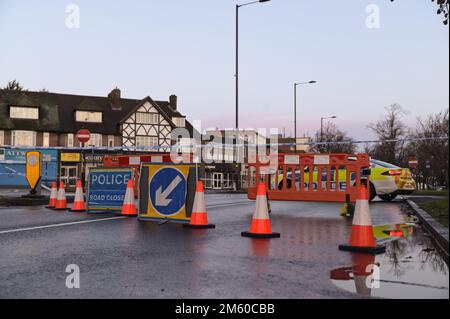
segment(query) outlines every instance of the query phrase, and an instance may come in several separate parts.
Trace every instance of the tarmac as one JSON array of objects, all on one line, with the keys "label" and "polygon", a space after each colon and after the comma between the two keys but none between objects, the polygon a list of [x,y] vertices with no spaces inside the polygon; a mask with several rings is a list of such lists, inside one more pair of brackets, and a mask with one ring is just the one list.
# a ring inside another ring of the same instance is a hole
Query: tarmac
[{"label": "tarmac", "polygon": [[[206,198],[209,220],[218,227],[213,230],[190,230],[173,223],[159,225],[153,222],[141,222],[133,218],[124,218],[111,215],[100,215],[76,214],[47,210],[41,206],[29,207],[0,208],[0,298],[165,298],[188,299],[231,298],[295,299],[310,298],[368,298],[332,281],[329,273],[334,269],[352,264],[352,253],[338,251],[338,245],[348,241],[352,221],[339,215],[342,205],[330,203],[272,202],[272,230],[281,233],[281,239],[261,240],[240,237],[241,232],[249,229],[255,203],[247,200],[245,195],[223,194],[208,194]],[[375,202],[371,205],[372,217],[375,225],[399,224],[404,222],[406,217],[404,201],[389,203]],[[434,281],[430,284],[427,280],[427,272],[420,274],[419,283],[432,286],[430,296],[448,298],[448,267],[445,263],[436,270],[427,270]],[[80,267],[80,289],[67,289],[66,284],[66,267],[73,264]],[[379,256],[380,260],[390,263],[390,256]],[[390,297],[402,297],[402,289],[398,294]],[[401,283],[402,277],[393,278]],[[411,290],[411,286],[405,285],[405,289]]]}]

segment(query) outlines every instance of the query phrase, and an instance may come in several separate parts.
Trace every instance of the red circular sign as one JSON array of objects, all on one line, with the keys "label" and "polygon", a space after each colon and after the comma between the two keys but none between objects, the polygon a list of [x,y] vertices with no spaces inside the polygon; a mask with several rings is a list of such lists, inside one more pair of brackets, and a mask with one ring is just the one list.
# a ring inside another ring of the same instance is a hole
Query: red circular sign
[{"label": "red circular sign", "polygon": [[410,157],[409,162],[410,169],[411,168],[417,168],[417,167],[419,163],[417,157]]},{"label": "red circular sign", "polygon": [[91,138],[91,134],[89,130],[85,129],[80,129],[82,130],[79,130],[76,136],[79,142],[82,143],[87,143]]}]

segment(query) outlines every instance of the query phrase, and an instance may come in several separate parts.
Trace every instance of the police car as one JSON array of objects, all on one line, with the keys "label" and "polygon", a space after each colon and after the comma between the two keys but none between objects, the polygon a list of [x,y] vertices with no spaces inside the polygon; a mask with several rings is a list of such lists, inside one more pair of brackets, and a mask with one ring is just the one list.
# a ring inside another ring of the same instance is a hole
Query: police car
[{"label": "police car", "polygon": [[[382,161],[371,159],[370,162],[371,166],[370,181],[370,201],[374,200],[377,196],[384,201],[392,201],[399,195],[405,195],[413,193],[416,188],[416,184],[409,169],[399,167]],[[342,169],[338,171],[339,184],[337,184],[335,180],[336,172],[331,170],[331,188],[335,189],[337,186],[341,191],[345,191],[346,187],[346,169]],[[304,175],[304,187],[308,189],[310,175],[306,167]],[[292,186],[292,173],[288,173],[287,178],[286,186],[289,190]],[[313,179],[313,189],[317,188],[318,172],[314,170]],[[322,173],[322,179],[323,187],[326,187],[327,176],[327,172]],[[299,189],[300,177],[300,172],[296,171],[296,188]],[[283,177],[281,174],[278,180],[280,181],[278,186],[280,190],[283,189]],[[356,173],[351,173],[351,183],[356,183]],[[364,177],[362,181],[364,184]]]}]

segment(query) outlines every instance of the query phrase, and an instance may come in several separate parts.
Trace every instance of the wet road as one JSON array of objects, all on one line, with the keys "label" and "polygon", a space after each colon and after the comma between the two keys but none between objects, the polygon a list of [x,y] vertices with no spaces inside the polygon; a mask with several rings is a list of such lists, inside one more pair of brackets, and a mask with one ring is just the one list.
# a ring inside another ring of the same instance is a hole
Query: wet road
[{"label": "wet road", "polygon": [[[359,298],[368,296],[395,297],[416,297],[399,291],[388,296],[373,291],[356,294],[355,284],[347,280],[331,280],[330,271],[355,264],[355,255],[337,250],[337,245],[347,242],[352,222],[339,216],[341,204],[272,202],[272,229],[281,233],[281,238],[267,241],[240,237],[240,233],[249,228],[254,207],[243,195],[210,194],[206,198],[210,222],[218,225],[216,230],[187,230],[176,224],[159,225],[130,219],[114,218],[109,215],[72,214],[49,211],[39,207],[15,208],[0,208],[0,298]],[[429,297],[448,298],[448,266],[431,267],[434,261],[415,260],[416,256],[431,245],[426,242],[418,229],[413,236],[414,243],[397,248],[410,263],[400,276],[390,276],[388,268],[392,263],[392,249],[376,259],[381,265],[382,285],[406,286],[389,281],[410,282],[415,280],[416,285],[406,285],[408,289],[427,288]],[[401,202],[391,203],[376,202],[371,205],[374,225],[401,224],[406,219]],[[68,289],[65,285],[66,277],[65,268],[70,264],[79,265],[81,273],[81,289]],[[400,239],[396,245],[407,239]]]}]

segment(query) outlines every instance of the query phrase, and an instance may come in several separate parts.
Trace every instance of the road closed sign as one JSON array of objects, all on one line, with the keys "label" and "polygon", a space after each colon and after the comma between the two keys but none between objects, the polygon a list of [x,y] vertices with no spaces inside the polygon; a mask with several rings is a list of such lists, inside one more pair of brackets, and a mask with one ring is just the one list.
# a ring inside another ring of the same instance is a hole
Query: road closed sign
[{"label": "road closed sign", "polygon": [[184,222],[190,221],[193,199],[195,192],[195,185],[196,175],[195,166],[189,165],[170,165],[144,164],[142,167],[140,182],[140,205],[140,212],[139,219],[162,220],[170,220]]},{"label": "road closed sign", "polygon": [[119,169],[113,168],[91,168],[89,175],[88,188],[87,207],[88,211],[92,212],[117,211],[121,211],[123,204],[127,187],[128,180],[133,179],[134,171],[132,168],[123,168]]}]

